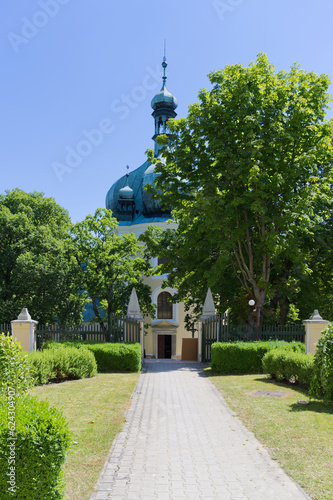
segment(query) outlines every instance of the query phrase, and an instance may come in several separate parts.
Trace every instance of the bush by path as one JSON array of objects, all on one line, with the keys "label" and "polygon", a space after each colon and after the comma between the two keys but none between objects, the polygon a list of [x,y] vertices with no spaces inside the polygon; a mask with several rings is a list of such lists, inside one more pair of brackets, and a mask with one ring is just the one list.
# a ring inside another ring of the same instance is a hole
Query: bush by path
[{"label": "bush by path", "polygon": [[9,387],[15,390],[15,393],[22,393],[32,386],[32,380],[28,360],[28,354],[23,351],[20,343],[15,341],[9,336],[2,333],[0,336],[0,394],[6,394]]},{"label": "bush by path", "polygon": [[313,371],[314,355],[297,352],[286,351],[275,349],[266,353],[262,360],[263,369],[266,374],[270,375],[270,377],[279,381],[286,382],[290,381],[309,386],[313,375]]},{"label": "bush by path", "polygon": [[73,342],[46,342],[42,348],[44,353],[50,348],[55,349],[59,349],[62,347],[71,348],[75,347],[78,349],[84,348],[92,352],[95,357],[97,365],[97,369],[99,373],[108,373],[126,371],[130,371],[137,372],[141,370],[142,354],[141,345],[137,343],[103,343],[91,341],[86,342],[80,341],[75,341]]},{"label": "bush by path", "polygon": [[0,499],[38,499],[47,498],[51,500],[59,500],[64,498],[63,466],[70,444],[70,434],[67,423],[61,412],[54,408],[50,407],[46,401],[40,401],[28,395],[17,396],[9,391],[9,396],[0,398]]},{"label": "bush by path", "polygon": [[45,384],[51,381],[59,381],[69,379],[80,379],[95,376],[97,373],[97,366],[95,358],[92,352],[87,349],[77,349],[73,347],[68,347],[60,346],[60,348],[54,348],[46,349],[41,352],[39,351],[29,354],[28,360],[30,365],[33,379],[35,385]]},{"label": "bush by path", "polygon": [[212,357],[211,368],[218,373],[231,374],[240,374],[263,373],[262,359],[266,353],[274,349],[278,349],[293,352],[304,352],[305,348],[304,344],[299,342],[293,342],[289,343],[284,341],[258,341],[254,342],[245,342],[223,343],[217,342],[213,344],[211,349]]},{"label": "bush by path", "polygon": [[314,356],[314,362],[313,377],[311,381],[310,392],[310,398],[317,397],[323,399],[327,405],[333,398],[333,323],[330,323],[327,328],[323,331],[318,343],[316,352]]}]

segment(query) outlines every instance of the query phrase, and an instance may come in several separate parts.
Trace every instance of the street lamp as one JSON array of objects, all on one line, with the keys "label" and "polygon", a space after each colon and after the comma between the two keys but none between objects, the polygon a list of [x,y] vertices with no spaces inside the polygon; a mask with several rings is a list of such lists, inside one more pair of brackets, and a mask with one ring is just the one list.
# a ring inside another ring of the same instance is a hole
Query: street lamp
[{"label": "street lamp", "polygon": [[248,302],[248,303],[250,307],[254,307],[253,312],[254,314],[255,312],[255,326],[257,329],[260,325],[260,306],[258,307],[257,308],[255,300],[251,299]]}]

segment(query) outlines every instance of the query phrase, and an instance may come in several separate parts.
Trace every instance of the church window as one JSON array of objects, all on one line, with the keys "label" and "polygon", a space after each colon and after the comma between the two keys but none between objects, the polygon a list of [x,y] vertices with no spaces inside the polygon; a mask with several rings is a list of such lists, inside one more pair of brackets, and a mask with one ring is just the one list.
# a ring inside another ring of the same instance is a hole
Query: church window
[{"label": "church window", "polygon": [[164,264],[168,262],[169,262],[170,258],[168,257],[158,257],[158,265]]},{"label": "church window", "polygon": [[160,319],[172,319],[173,315],[173,305],[170,300],[172,296],[169,292],[161,292],[158,297],[157,302],[157,318]]}]

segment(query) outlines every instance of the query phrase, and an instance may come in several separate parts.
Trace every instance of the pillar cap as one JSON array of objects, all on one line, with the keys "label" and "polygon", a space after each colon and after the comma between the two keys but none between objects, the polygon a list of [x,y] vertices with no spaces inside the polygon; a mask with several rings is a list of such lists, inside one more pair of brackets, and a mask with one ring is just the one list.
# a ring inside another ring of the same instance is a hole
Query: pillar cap
[{"label": "pillar cap", "polygon": [[138,318],[136,319],[141,319],[143,320],[137,295],[135,288],[133,286],[128,306],[127,315],[127,317]]},{"label": "pillar cap", "polygon": [[210,287],[208,288],[202,312],[202,315],[200,316],[200,320],[203,320],[216,315],[216,311],[214,302]]},{"label": "pillar cap", "polygon": [[328,323],[328,321],[323,319],[319,313],[319,311],[315,309],[313,313],[308,320],[304,320],[303,323],[310,323],[308,322],[317,323]]},{"label": "pillar cap", "polygon": [[38,321],[32,320],[31,316],[29,313],[27,308],[23,308],[18,316],[16,320],[11,321],[11,323],[31,323],[38,324]]}]

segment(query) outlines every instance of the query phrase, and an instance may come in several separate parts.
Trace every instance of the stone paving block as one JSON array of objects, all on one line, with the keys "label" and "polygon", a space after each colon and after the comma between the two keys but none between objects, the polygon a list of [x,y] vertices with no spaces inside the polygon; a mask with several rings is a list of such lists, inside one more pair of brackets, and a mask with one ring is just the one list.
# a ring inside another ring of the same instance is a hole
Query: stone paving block
[{"label": "stone paving block", "polygon": [[95,493],[93,497],[91,497],[95,500],[106,500],[110,498],[108,492],[100,491],[96,493]]},{"label": "stone paving block", "polygon": [[137,491],[135,492],[129,492],[126,497],[126,500],[137,500],[141,498],[141,494]]},{"label": "stone paving block", "polygon": [[155,500],[172,500],[170,494],[167,492],[158,492],[155,498],[157,499]]}]

